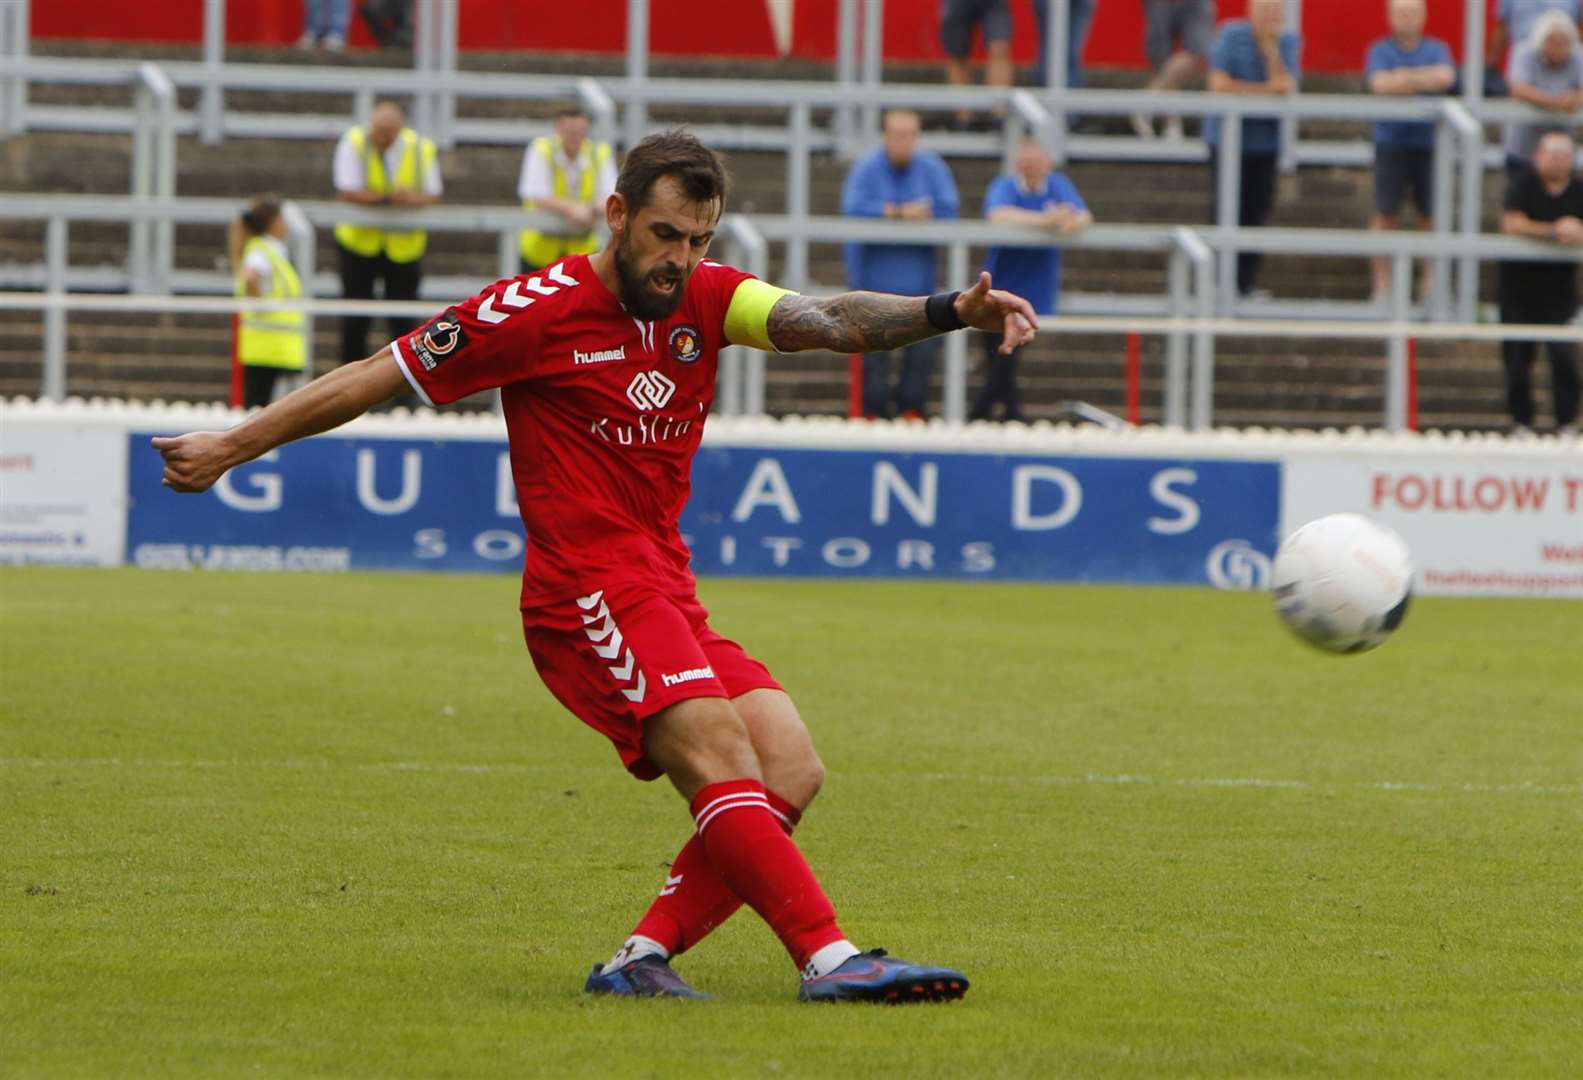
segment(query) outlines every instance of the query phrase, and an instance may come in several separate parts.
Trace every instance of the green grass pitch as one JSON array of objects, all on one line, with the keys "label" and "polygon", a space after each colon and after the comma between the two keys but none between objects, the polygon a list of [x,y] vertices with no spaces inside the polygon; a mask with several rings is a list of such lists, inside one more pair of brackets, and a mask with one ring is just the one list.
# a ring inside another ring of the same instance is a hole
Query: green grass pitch
[{"label": "green grass pitch", "polygon": [[1583,1057],[1583,693],[1578,604],[1421,600],[1396,639],[1374,654],[1338,659],[1307,651],[1278,628],[1265,597],[1170,589],[885,583],[704,581],[715,625],[765,659],[794,693],[829,766],[829,782],[798,836],[859,945],[964,968],[975,984],[964,1003],[903,1009],[799,1007],[791,963],[752,913],[741,914],[677,965],[714,1003],[594,1001],[579,993],[588,965],[613,951],[651,896],[691,823],[673,791],[629,780],[605,742],[564,713],[540,687],[520,639],[513,577],[343,577],[10,570],[0,579],[0,1074],[22,1076],[1093,1076],[1575,1076]]}]

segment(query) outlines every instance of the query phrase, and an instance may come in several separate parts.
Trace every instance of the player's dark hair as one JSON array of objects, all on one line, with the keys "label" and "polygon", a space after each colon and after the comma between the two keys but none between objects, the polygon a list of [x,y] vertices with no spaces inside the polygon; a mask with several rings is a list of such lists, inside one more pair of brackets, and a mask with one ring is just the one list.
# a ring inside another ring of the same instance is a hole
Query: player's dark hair
[{"label": "player's dark hair", "polygon": [[685,197],[697,205],[714,205],[717,214],[723,210],[729,183],[727,172],[719,156],[692,134],[678,128],[645,137],[627,153],[616,182],[616,192],[622,196],[629,213],[635,214],[645,206],[651,198],[654,185],[662,177],[671,177],[676,181]]}]

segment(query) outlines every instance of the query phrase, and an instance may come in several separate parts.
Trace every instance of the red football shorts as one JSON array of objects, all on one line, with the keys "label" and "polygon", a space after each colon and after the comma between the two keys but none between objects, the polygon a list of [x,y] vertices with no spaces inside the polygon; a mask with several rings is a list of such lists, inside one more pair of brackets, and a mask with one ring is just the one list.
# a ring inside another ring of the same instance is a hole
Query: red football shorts
[{"label": "red football shorts", "polygon": [[573,600],[523,610],[524,635],[536,669],[552,694],[579,719],[611,740],[627,769],[639,779],[652,780],[662,774],[642,753],[642,727],[644,719],[680,701],[700,697],[734,698],[756,688],[782,689],[764,665],[707,626],[708,612],[695,597],[679,600],[642,586],[618,585]]}]

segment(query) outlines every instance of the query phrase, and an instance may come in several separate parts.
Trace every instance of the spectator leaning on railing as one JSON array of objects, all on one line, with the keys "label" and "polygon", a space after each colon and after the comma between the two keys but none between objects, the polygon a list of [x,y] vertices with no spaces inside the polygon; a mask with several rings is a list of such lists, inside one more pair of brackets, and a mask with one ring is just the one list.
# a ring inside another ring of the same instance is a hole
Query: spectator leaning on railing
[{"label": "spectator leaning on railing", "polygon": [[[1074,184],[1064,174],[1052,171],[1050,156],[1038,139],[1028,138],[1019,145],[1012,172],[995,178],[987,189],[984,201],[985,218],[994,223],[1021,224],[1049,230],[1055,236],[1039,246],[1004,246],[991,249],[984,265],[997,287],[1027,300],[1040,315],[1057,312],[1063,251],[1057,237],[1076,234],[1092,223],[1092,217]],[[997,404],[1002,407],[1006,421],[1024,421],[1017,371],[1020,347],[1003,353],[1003,334],[983,333],[986,380],[969,412],[970,420],[989,419]]]},{"label": "spectator leaning on railing", "polygon": [[[842,213],[848,216],[913,221],[957,218],[960,200],[951,171],[939,154],[917,148],[920,129],[918,114],[908,110],[891,110],[884,115],[883,145],[854,163],[846,178],[841,199]],[[851,288],[886,293],[924,295],[932,293],[936,284],[936,246],[929,244],[848,243],[844,253]],[[938,348],[938,338],[929,338],[905,347],[900,381],[894,396],[896,411],[908,419],[922,419],[927,410],[929,382]],[[862,407],[865,418],[881,418],[891,416],[890,352],[864,353]]]},{"label": "spectator leaning on railing", "polygon": [[[1387,7],[1392,34],[1373,43],[1366,54],[1366,78],[1369,91],[1380,96],[1439,95],[1449,91],[1457,79],[1450,48],[1444,41],[1423,35],[1427,12],[1424,0],[1389,0]],[[1375,213],[1370,226],[1374,230],[1397,229],[1401,212],[1410,195],[1421,228],[1429,228],[1432,222],[1435,125],[1427,122],[1383,121],[1374,124],[1374,179]],[[1383,303],[1389,294],[1389,259],[1377,256],[1373,261],[1373,301]],[[1427,275],[1430,267],[1426,260],[1421,272]]]},{"label": "spectator leaning on railing", "polygon": [[1543,14],[1553,11],[1563,14],[1576,24],[1583,15],[1583,0],[1497,0],[1495,22],[1491,32],[1486,53],[1485,92],[1492,96],[1504,96],[1509,90],[1501,76],[1509,45],[1525,43],[1529,38],[1536,22]]},{"label": "spectator leaning on railing", "polygon": [[[1284,0],[1250,0],[1247,19],[1224,22],[1211,53],[1209,84],[1210,92],[1256,96],[1281,96],[1297,93],[1300,74],[1300,37],[1284,27]],[[1274,206],[1280,146],[1280,121],[1274,117],[1247,116],[1243,119],[1241,162],[1224,162],[1221,148],[1222,118],[1213,115],[1206,119],[1205,138],[1211,148],[1211,222],[1218,218],[1218,170],[1239,166],[1241,179],[1238,223],[1243,226],[1262,226]],[[1263,255],[1244,251],[1237,258],[1236,283],[1238,294],[1245,297],[1253,292]]]},{"label": "spectator leaning on railing", "polygon": [[[1573,138],[1565,132],[1552,132],[1542,136],[1534,157],[1534,168],[1519,175],[1507,189],[1502,227],[1505,234],[1551,241],[1575,247],[1583,246],[1583,186],[1574,173],[1576,147]],[[1508,260],[1501,263],[1499,290],[1502,323],[1563,325],[1572,322],[1578,309],[1577,262],[1551,262]],[[1516,435],[1532,434],[1535,417],[1530,371],[1537,349],[1536,342],[1509,340],[1502,343],[1508,402]],[[1576,436],[1580,394],[1577,345],[1569,341],[1546,341],[1551,366],[1554,406],[1558,435]]]},{"label": "spectator leaning on railing", "polygon": [[1583,49],[1580,45],[1578,28],[1572,16],[1552,10],[1543,14],[1536,20],[1529,39],[1514,48],[1507,75],[1512,97],[1558,115],[1536,122],[1507,124],[1505,132],[1506,162],[1509,176],[1515,176],[1529,168],[1540,139],[1546,132],[1569,124],[1571,114],[1583,107]]},{"label": "spectator leaning on railing", "polygon": [[[339,141],[333,159],[333,181],[340,199],[359,206],[411,209],[438,203],[443,191],[434,143],[405,125],[405,112],[391,101],[378,103],[367,125],[350,128]],[[343,222],[335,227],[344,297],[351,299],[374,299],[376,283],[382,284],[385,300],[409,300],[418,298],[427,236],[423,230],[390,231],[377,227]],[[366,338],[370,320],[367,316],[343,316],[341,363],[362,360],[368,353]],[[391,339],[409,331],[415,323],[408,317],[391,317],[388,322]]]},{"label": "spectator leaning on railing", "polygon": [[[1210,48],[1215,34],[1216,6],[1214,0],[1143,0],[1145,19],[1144,49],[1149,62],[1155,73],[1147,85],[1146,90],[1158,92],[1179,90],[1191,79],[1207,71]],[[1131,118],[1132,127],[1140,137],[1152,138],[1155,134],[1152,118],[1145,113],[1134,113]],[[1168,140],[1179,141],[1184,137],[1182,117],[1173,114],[1165,119],[1165,135]]]},{"label": "spectator leaning on railing", "polygon": [[576,232],[569,235],[553,235],[525,229],[519,239],[521,271],[525,274],[542,268],[569,255],[595,252],[600,242],[595,226],[603,220],[605,203],[614,190],[617,176],[614,149],[608,144],[589,137],[590,121],[586,113],[578,107],[566,107],[557,112],[554,135],[535,138],[524,151],[517,192],[525,209],[539,209],[559,215]]}]

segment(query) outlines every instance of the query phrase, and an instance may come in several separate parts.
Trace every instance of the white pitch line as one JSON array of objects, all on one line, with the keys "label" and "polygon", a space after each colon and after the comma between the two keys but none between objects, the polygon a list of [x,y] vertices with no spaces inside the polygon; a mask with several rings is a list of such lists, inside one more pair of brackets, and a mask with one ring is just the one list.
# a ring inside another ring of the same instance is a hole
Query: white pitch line
[{"label": "white pitch line", "polygon": [[[1000,775],[951,773],[911,774],[913,781],[1044,786],[1130,786],[1208,789],[1246,788],[1251,789],[1314,791],[1351,790],[1406,793],[1525,794],[1549,796],[1583,796],[1583,784],[1561,785],[1541,784],[1530,781],[1441,783],[1386,781],[1319,783],[1304,780],[1249,777],[1158,777],[1138,774]],[[516,763],[487,764],[402,761],[372,762],[339,762],[298,759],[128,759],[105,757],[101,758],[0,758],[0,768],[98,768],[289,771],[338,770],[441,774],[509,775],[608,772],[607,767]],[[833,770],[831,775],[859,777],[866,774]]]},{"label": "white pitch line", "polygon": [[914,776],[916,780],[948,782],[1048,786],[1141,786],[1219,789],[1236,788],[1318,791],[1330,791],[1346,789],[1409,793],[1470,793],[1560,795],[1583,795],[1583,785],[1548,785],[1525,781],[1502,783],[1475,782],[1453,783],[1426,783],[1391,781],[1318,783],[1302,780],[1247,777],[1228,777],[1178,778],[1125,774],[1110,775],[1032,776],[931,773]]}]

